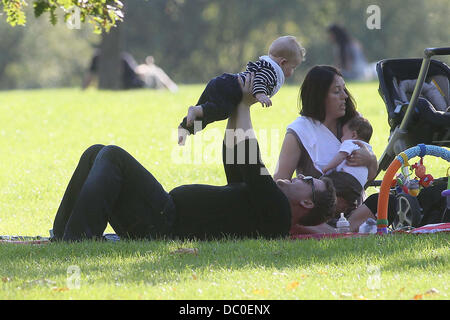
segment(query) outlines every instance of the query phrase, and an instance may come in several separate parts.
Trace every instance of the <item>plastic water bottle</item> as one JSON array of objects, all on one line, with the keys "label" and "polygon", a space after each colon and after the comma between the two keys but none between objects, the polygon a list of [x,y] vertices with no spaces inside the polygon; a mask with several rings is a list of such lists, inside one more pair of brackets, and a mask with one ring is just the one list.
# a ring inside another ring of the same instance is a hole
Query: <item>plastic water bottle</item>
[{"label": "plastic water bottle", "polygon": [[338,234],[339,233],[345,233],[350,232],[350,225],[347,219],[345,218],[344,213],[341,213],[339,218],[336,224]]},{"label": "plastic water bottle", "polygon": [[377,232],[377,225],[375,220],[371,218],[368,218],[364,223],[360,225],[359,229],[359,233],[374,234],[378,233]]}]

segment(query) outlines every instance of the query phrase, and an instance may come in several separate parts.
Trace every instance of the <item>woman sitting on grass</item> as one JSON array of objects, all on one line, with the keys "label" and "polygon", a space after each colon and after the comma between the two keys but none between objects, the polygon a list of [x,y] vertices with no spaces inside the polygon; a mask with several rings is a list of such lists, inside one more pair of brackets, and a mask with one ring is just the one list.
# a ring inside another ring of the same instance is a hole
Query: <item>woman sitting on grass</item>
[{"label": "woman sitting on grass", "polygon": [[[319,178],[323,174],[322,170],[337,153],[341,144],[342,128],[347,121],[358,115],[354,100],[348,91],[341,73],[335,68],[331,66],[315,66],[308,72],[300,89],[300,116],[289,125],[282,145],[276,170],[274,174],[274,179],[290,179],[295,171],[304,175]],[[361,193],[362,189],[358,181],[339,172],[332,172],[329,176],[334,182],[338,201],[336,209],[336,213],[347,212],[355,206],[355,201],[361,200]],[[376,177],[377,169],[377,162],[375,154],[361,144],[360,149],[353,152],[347,159],[347,166],[364,166],[368,168],[368,180],[372,181]],[[310,231],[320,231],[321,227]],[[321,225],[326,229],[328,229],[325,225]]]}]

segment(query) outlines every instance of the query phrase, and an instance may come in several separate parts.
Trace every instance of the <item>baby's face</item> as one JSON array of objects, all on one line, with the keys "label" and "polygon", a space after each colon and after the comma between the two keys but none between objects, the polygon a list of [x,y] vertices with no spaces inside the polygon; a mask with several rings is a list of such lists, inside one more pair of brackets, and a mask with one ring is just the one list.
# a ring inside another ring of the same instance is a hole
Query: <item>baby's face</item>
[{"label": "baby's face", "polygon": [[349,125],[344,125],[342,129],[342,132],[343,134],[341,138],[341,142],[346,141],[344,140],[349,140],[356,139],[357,137],[356,131],[352,130],[347,126]]},{"label": "baby's face", "polygon": [[295,70],[301,63],[301,61],[296,61],[298,60],[293,61],[289,60],[284,60],[286,61],[281,62],[280,66],[283,72],[285,77],[287,78],[292,76]]}]

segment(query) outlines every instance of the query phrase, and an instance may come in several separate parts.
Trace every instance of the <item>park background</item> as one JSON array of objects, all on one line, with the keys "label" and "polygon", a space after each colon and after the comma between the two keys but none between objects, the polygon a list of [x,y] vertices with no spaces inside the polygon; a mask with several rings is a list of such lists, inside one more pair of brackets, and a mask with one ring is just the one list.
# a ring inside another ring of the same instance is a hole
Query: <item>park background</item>
[{"label": "park background", "polygon": [[[308,69],[315,64],[329,64],[333,62],[325,27],[332,23],[341,23],[362,45],[370,62],[386,58],[421,57],[425,47],[449,46],[450,34],[448,0],[370,1],[340,1],[246,0],[215,1],[185,0],[130,0],[126,3],[125,20],[119,26],[122,49],[131,53],[140,64],[149,53],[179,86],[177,93],[161,90],[80,90],[81,83],[95,48],[107,36],[95,33],[90,25],[82,24],[80,29],[69,29],[61,17],[55,26],[51,24],[47,13],[35,19],[31,5],[27,9],[27,26],[11,26],[0,18],[0,235],[36,235],[47,236],[64,190],[82,152],[93,143],[117,144],[131,153],[161,181],[166,190],[187,183],[226,184],[219,150],[225,122],[214,123],[186,144],[187,161],[178,161],[180,149],[176,144],[176,127],[190,104],[195,103],[209,78],[225,71],[234,72],[242,70],[247,62],[265,53],[270,42],[281,34],[292,34],[298,37],[307,50],[306,60],[274,99],[272,108],[252,107],[252,118],[261,147],[262,157],[272,172],[277,159],[286,126],[298,115],[297,102],[299,85]],[[42,246],[0,245],[0,299],[448,299],[450,290],[448,233],[427,236],[368,237],[363,239],[334,239],[293,241],[275,240],[171,241],[121,241],[117,243],[88,242],[72,244],[58,243]],[[375,80],[367,83],[346,81],[358,104],[358,110],[372,122],[375,131],[371,143],[378,158],[386,145],[389,134],[386,111]],[[381,11],[381,29],[367,29],[367,7],[377,4]],[[443,176],[448,166],[438,159],[426,158],[427,169],[435,176]],[[75,291],[67,283],[71,266],[79,266],[81,286]],[[195,163],[199,142],[212,157]],[[198,255],[176,253],[179,247],[198,249]]]},{"label": "park background", "polygon": [[[237,72],[243,69],[246,63],[266,53],[271,41],[281,35],[288,34],[296,35],[307,50],[306,60],[292,79],[288,79],[288,84],[299,84],[307,70],[315,64],[333,64],[331,48],[325,28],[332,23],[342,24],[361,43],[368,60],[373,62],[386,58],[421,57],[425,47],[448,46],[450,37],[449,19],[450,7],[447,0],[409,0],[401,1],[349,0],[319,1],[288,0],[126,0],[124,4],[125,19],[114,32],[120,37],[120,47],[134,56],[138,63],[143,63],[146,55],[153,55],[156,63],[177,83],[204,83],[213,76],[226,72]],[[30,4],[26,9],[27,15],[26,26],[11,27],[4,19],[0,19],[0,89],[18,89],[60,87],[79,87],[94,51],[101,43],[102,35],[92,33],[93,29],[89,24],[82,24],[80,29],[69,29],[61,17],[54,27],[49,21],[49,15],[45,13],[39,19],[32,16],[33,8]],[[369,29],[366,23],[371,14],[366,10],[371,4],[380,7],[381,20],[380,29]]]}]

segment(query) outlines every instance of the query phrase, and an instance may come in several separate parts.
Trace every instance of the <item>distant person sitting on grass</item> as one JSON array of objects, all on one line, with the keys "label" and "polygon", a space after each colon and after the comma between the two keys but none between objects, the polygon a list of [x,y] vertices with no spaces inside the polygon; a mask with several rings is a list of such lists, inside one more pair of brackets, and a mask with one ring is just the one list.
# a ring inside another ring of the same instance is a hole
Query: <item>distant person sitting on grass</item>
[{"label": "distant person sitting on grass", "polygon": [[359,149],[363,144],[372,153],[372,147],[368,144],[374,130],[368,120],[360,116],[356,116],[348,121],[342,128],[343,134],[341,138],[342,143],[336,156],[323,168],[323,172],[326,173],[333,169],[350,174],[358,180],[361,185],[362,190],[367,182],[368,178],[368,168],[364,166],[347,166],[346,161],[347,157],[352,154],[352,152]]},{"label": "distant person sitting on grass", "polygon": [[[121,89],[128,89],[143,88],[145,85],[144,81],[140,79],[140,78],[136,72],[137,63],[136,62],[132,55],[126,52],[122,52],[120,56],[121,66]],[[88,71],[85,76],[83,80],[82,89],[88,88],[98,75],[100,59],[100,50],[97,50],[92,58],[90,66]]]},{"label": "distant person sitting on grass", "polygon": [[[117,146],[94,145],[84,152],[68,185],[54,220],[53,231],[55,240],[76,241],[86,239],[101,239],[108,222],[119,237],[137,239],[176,238],[216,239],[226,237],[252,237],[275,238],[288,236],[290,227],[295,224],[312,225],[328,220],[334,212],[336,199],[334,187],[330,179],[326,178],[317,179],[300,175],[296,178],[274,181],[270,175],[263,174],[266,169],[260,158],[258,142],[253,131],[250,115],[250,105],[256,102],[249,92],[254,78],[246,75],[245,85],[240,81],[244,99],[229,118],[223,146],[223,161],[228,184],[224,186],[218,186],[194,184],[179,186],[168,193],[149,171],[128,153]],[[236,159],[244,159],[243,163]]]},{"label": "distant person sitting on grass", "polygon": [[154,63],[154,56],[147,56],[144,64],[138,65],[135,70],[137,74],[141,77],[145,84],[145,87],[149,88],[160,89],[167,89],[173,92],[178,91],[178,87],[174,81],[159,67]]},{"label": "distant person sitting on grass", "polygon": [[201,120],[201,128],[195,128],[196,129],[203,129],[210,123],[217,121],[226,119],[231,115],[242,98],[242,93],[237,79],[243,80],[246,74],[251,72],[255,74],[255,79],[252,90],[252,95],[264,106],[269,107],[273,104],[269,98],[276,94],[284,83],[285,79],[293,75],[296,68],[300,65],[304,58],[305,54],[305,50],[293,36],[284,36],[274,40],[269,49],[268,55],[262,56],[255,62],[248,62],[246,71],[236,74],[225,73],[220,76],[210,80],[198,101],[196,105],[189,107],[187,115],[179,125],[179,129],[178,144],[183,145],[188,134],[195,134],[194,126],[194,121]]}]

